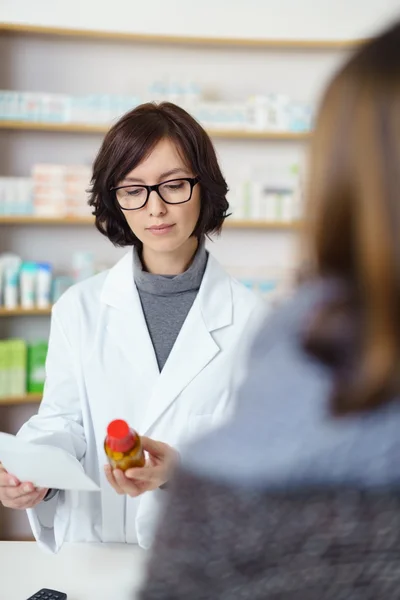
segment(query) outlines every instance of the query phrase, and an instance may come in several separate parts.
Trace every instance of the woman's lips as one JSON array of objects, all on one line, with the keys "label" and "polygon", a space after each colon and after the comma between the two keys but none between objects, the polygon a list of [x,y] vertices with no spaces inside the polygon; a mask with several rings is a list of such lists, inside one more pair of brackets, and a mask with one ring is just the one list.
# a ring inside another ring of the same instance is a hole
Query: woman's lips
[{"label": "woman's lips", "polygon": [[169,233],[171,230],[175,225],[174,224],[168,225],[170,224],[163,224],[161,225],[155,225],[148,228],[148,232],[149,231],[154,235],[161,235]]}]

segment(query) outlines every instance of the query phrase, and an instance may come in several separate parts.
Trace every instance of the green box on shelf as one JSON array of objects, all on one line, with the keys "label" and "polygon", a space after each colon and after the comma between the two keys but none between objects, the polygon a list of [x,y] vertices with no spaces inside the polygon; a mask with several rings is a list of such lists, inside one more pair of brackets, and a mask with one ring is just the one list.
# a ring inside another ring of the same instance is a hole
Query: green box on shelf
[{"label": "green box on shelf", "polygon": [[29,344],[28,349],[28,358],[27,381],[27,389],[28,393],[42,393],[44,388],[45,376],[45,365],[48,347],[47,342],[41,341]]},{"label": "green box on shelf", "polygon": [[11,397],[25,394],[26,355],[26,345],[23,340],[15,339],[8,339],[0,341],[0,397]]},{"label": "green box on shelf", "polygon": [[7,387],[8,389],[7,379],[6,358],[7,346],[5,341],[0,341],[0,398],[7,396]]},{"label": "green box on shelf", "polygon": [[4,358],[5,377],[4,380],[5,386],[5,390],[4,394],[6,397],[11,396],[12,392],[11,370],[13,361],[13,341],[7,338],[4,342],[5,349]]},{"label": "green box on shelf", "polygon": [[27,353],[27,346],[25,341],[20,339],[12,339],[7,341],[8,347],[8,367],[9,369],[8,374],[9,382],[8,380],[9,388],[8,395],[13,397],[16,396],[20,396],[24,395],[26,388]]}]

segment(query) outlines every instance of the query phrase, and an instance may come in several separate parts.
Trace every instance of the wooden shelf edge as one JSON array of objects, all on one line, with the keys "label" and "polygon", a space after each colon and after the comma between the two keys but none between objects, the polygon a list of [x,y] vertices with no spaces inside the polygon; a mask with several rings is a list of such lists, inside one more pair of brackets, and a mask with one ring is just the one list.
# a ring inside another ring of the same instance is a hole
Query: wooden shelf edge
[{"label": "wooden shelf edge", "polygon": [[8,397],[0,397],[0,406],[20,405],[29,404],[36,404],[40,402],[42,398],[42,393],[28,393],[22,396]]},{"label": "wooden shelf edge", "polygon": [[303,132],[287,131],[267,131],[245,130],[211,129],[207,129],[208,134],[212,137],[217,138],[233,139],[254,140],[288,141],[301,141],[311,139],[311,132],[307,131]]},{"label": "wooden shelf edge", "polygon": [[224,224],[224,228],[230,229],[250,229],[273,230],[289,230],[289,231],[298,229],[302,226],[300,222],[270,222],[253,220],[236,220],[231,218],[227,220]]},{"label": "wooden shelf edge", "polygon": [[[58,132],[82,134],[105,134],[112,125],[97,125],[74,123],[51,123],[30,121],[8,120],[0,120],[0,129],[7,130],[41,131],[48,132]],[[208,128],[207,131],[210,137],[228,139],[257,140],[286,141],[299,141],[308,140],[311,136],[311,132],[273,131],[240,130],[236,129],[216,129]]]},{"label": "wooden shelf edge", "polygon": [[[71,218],[51,218],[28,216],[24,217],[4,216],[0,216],[0,225],[4,224],[11,225],[27,225],[31,226],[40,225],[69,226],[80,225],[94,225],[94,219],[90,218],[75,219]],[[230,218],[224,223],[224,228],[248,229],[282,230],[286,229],[290,230],[299,228],[301,223],[293,222],[271,222],[252,220],[237,220]],[[0,307],[0,315],[2,309]]]},{"label": "wooden shelf edge", "polygon": [[48,36],[57,36],[92,39],[97,39],[121,42],[162,44],[181,45],[235,47],[270,49],[338,50],[353,48],[366,40],[350,39],[272,39],[193,36],[166,34],[149,34],[101,30],[81,29],[50,26],[33,25],[20,23],[1,23],[0,32],[12,34],[32,34]]},{"label": "wooden shelf edge", "polygon": [[58,225],[71,226],[76,225],[83,226],[94,225],[94,217],[67,217],[63,218],[55,217],[40,217],[28,215],[24,216],[0,215],[0,225],[33,225],[31,226],[40,225]]},{"label": "wooden shelf edge", "polygon": [[27,309],[20,307],[13,309],[8,309],[0,306],[0,317],[28,316],[45,316],[51,314],[51,308],[47,308],[43,309],[37,308]]},{"label": "wooden shelf edge", "polygon": [[37,131],[55,132],[100,134],[106,133],[112,124],[108,126],[102,125],[78,123],[48,122],[16,120],[0,120],[0,129],[13,130]]}]

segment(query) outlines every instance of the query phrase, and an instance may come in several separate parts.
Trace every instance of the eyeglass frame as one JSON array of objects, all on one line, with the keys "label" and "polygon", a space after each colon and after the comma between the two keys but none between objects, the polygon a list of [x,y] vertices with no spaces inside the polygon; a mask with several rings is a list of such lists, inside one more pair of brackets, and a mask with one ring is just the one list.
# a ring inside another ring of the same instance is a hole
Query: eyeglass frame
[{"label": "eyeglass frame", "polygon": [[[118,204],[121,210],[125,211],[140,210],[145,207],[148,202],[150,195],[152,191],[156,191],[156,192],[163,202],[169,205],[180,205],[189,202],[192,198],[193,190],[196,184],[200,182],[199,177],[195,177],[191,178],[177,178],[164,181],[154,185],[137,184],[133,184],[121,186],[113,187],[110,188],[110,192],[114,192]],[[181,202],[170,202],[165,200],[162,196],[159,190],[160,186],[161,186],[174,181],[188,181],[191,187],[189,199]],[[141,207],[135,208],[123,208],[118,200],[116,192],[120,189],[130,188],[132,187],[143,188],[147,190],[147,196],[145,201]]]}]

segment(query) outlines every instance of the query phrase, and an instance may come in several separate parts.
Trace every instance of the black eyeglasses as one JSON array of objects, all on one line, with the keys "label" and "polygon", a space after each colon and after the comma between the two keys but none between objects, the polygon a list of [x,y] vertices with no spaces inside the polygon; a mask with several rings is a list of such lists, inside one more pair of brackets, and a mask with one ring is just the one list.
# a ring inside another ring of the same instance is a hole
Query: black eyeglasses
[{"label": "black eyeglasses", "polygon": [[144,207],[148,201],[151,192],[155,191],[164,202],[172,205],[185,203],[191,201],[194,186],[199,182],[198,176],[194,178],[182,178],[166,181],[152,186],[146,185],[131,185],[115,187],[110,190],[115,192],[118,203],[122,210],[138,210]]}]

